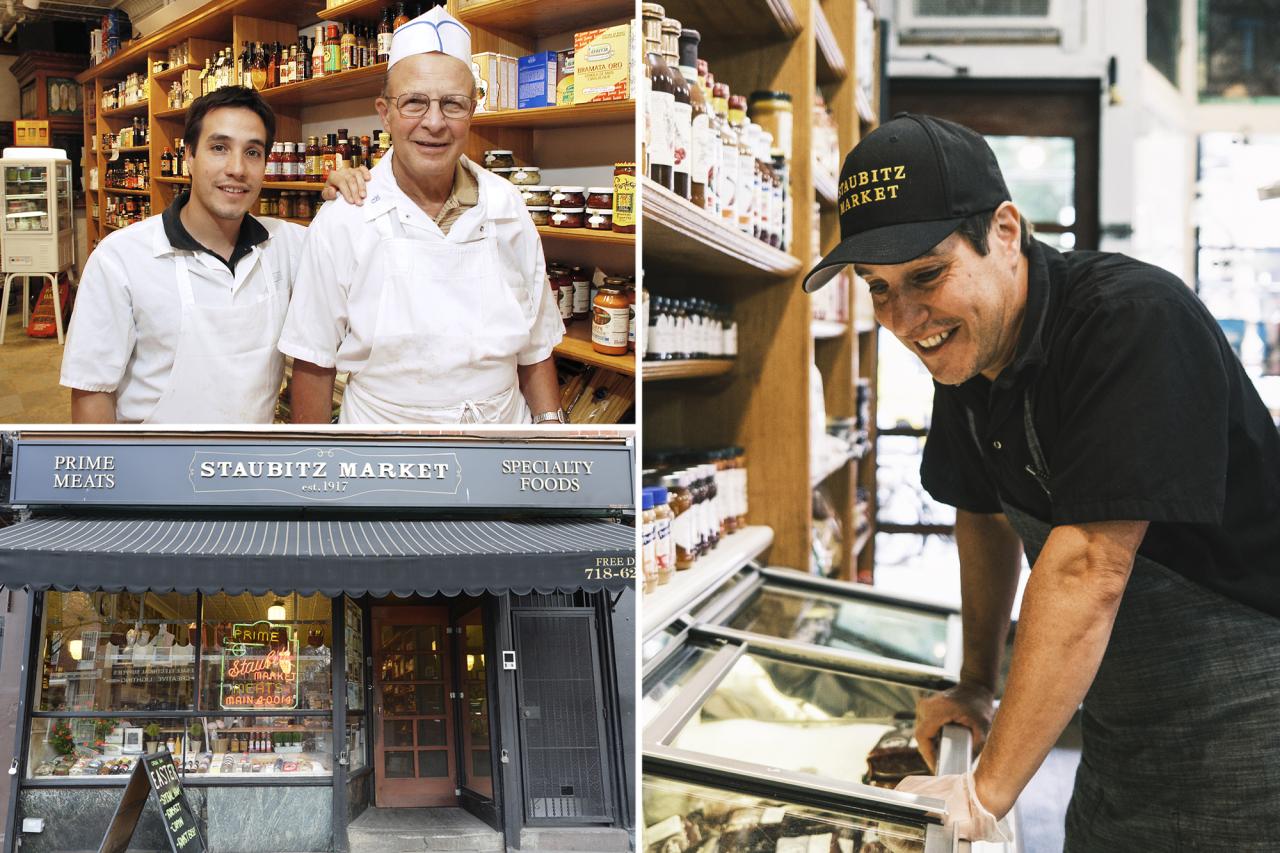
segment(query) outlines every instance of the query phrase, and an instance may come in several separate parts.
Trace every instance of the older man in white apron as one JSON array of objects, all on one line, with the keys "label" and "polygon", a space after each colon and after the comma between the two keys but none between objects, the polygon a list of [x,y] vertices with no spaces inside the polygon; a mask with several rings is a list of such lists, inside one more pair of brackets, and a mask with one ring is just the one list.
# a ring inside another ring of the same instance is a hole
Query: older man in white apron
[{"label": "older man in white apron", "polygon": [[275,219],[255,219],[246,212],[256,203],[275,129],[274,115],[256,91],[230,86],[195,101],[189,109],[184,136],[190,156],[192,184],[163,213],[109,234],[91,255],[84,271],[61,368],[61,383],[72,389],[72,420],[78,423],[226,424],[272,423],[283,376],[283,359],[277,348],[304,228]]},{"label": "older man in white apron", "polygon": [[376,105],[394,146],[371,173],[367,199],[361,207],[339,200],[325,206],[309,228],[293,300],[280,341],[280,350],[295,359],[291,402],[295,422],[328,422],[336,372],[349,372],[339,419],[341,423],[521,423],[563,420],[552,352],[564,334],[546,276],[540,238],[515,188],[462,156],[475,106],[469,32],[439,7],[399,28],[393,38],[386,85]]}]

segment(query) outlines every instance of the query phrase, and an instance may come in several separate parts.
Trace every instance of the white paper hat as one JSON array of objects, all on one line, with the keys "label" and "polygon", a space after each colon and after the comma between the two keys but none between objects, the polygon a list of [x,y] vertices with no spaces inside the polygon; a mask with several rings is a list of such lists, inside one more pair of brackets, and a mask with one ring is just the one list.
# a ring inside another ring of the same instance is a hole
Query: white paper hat
[{"label": "white paper hat", "polygon": [[394,31],[388,62],[388,70],[405,57],[424,53],[439,52],[459,59],[469,67],[472,61],[471,35],[464,25],[446,12],[443,7],[436,7],[401,26]]}]

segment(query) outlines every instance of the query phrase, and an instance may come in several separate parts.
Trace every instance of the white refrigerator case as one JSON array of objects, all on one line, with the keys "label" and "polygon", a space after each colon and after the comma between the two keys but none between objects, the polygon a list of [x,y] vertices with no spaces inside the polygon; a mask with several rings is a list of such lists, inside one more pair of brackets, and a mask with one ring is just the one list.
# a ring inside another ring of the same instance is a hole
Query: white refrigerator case
[{"label": "white refrigerator case", "polygon": [[45,149],[26,152],[22,149],[7,148],[0,163],[3,179],[0,190],[3,194],[4,223],[0,231],[3,249],[3,272],[8,273],[59,273],[74,264],[74,224],[71,164],[60,151]]}]

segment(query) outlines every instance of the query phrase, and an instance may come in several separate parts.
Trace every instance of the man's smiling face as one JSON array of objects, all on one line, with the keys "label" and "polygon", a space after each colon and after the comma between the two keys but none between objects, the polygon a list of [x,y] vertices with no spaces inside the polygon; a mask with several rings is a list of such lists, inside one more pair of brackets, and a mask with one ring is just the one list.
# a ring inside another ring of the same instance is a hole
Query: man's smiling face
[{"label": "man's smiling face", "polygon": [[1018,211],[1008,201],[996,211],[988,237],[989,253],[981,256],[961,233],[953,233],[925,254],[907,263],[888,265],[855,264],[855,271],[868,282],[877,320],[920,358],[936,382],[956,386],[980,374],[992,380],[1012,361],[1016,348],[1026,301],[1025,258],[1019,248]]}]

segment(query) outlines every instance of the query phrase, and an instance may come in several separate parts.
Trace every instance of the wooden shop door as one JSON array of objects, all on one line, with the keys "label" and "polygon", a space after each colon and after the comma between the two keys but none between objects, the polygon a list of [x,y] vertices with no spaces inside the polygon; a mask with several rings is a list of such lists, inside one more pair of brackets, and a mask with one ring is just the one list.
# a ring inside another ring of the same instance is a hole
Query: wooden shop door
[{"label": "wooden shop door", "polygon": [[375,783],[376,804],[380,807],[432,807],[457,805],[453,705],[449,698],[452,685],[449,616],[447,607],[403,606],[373,607],[372,614],[374,667]]}]

